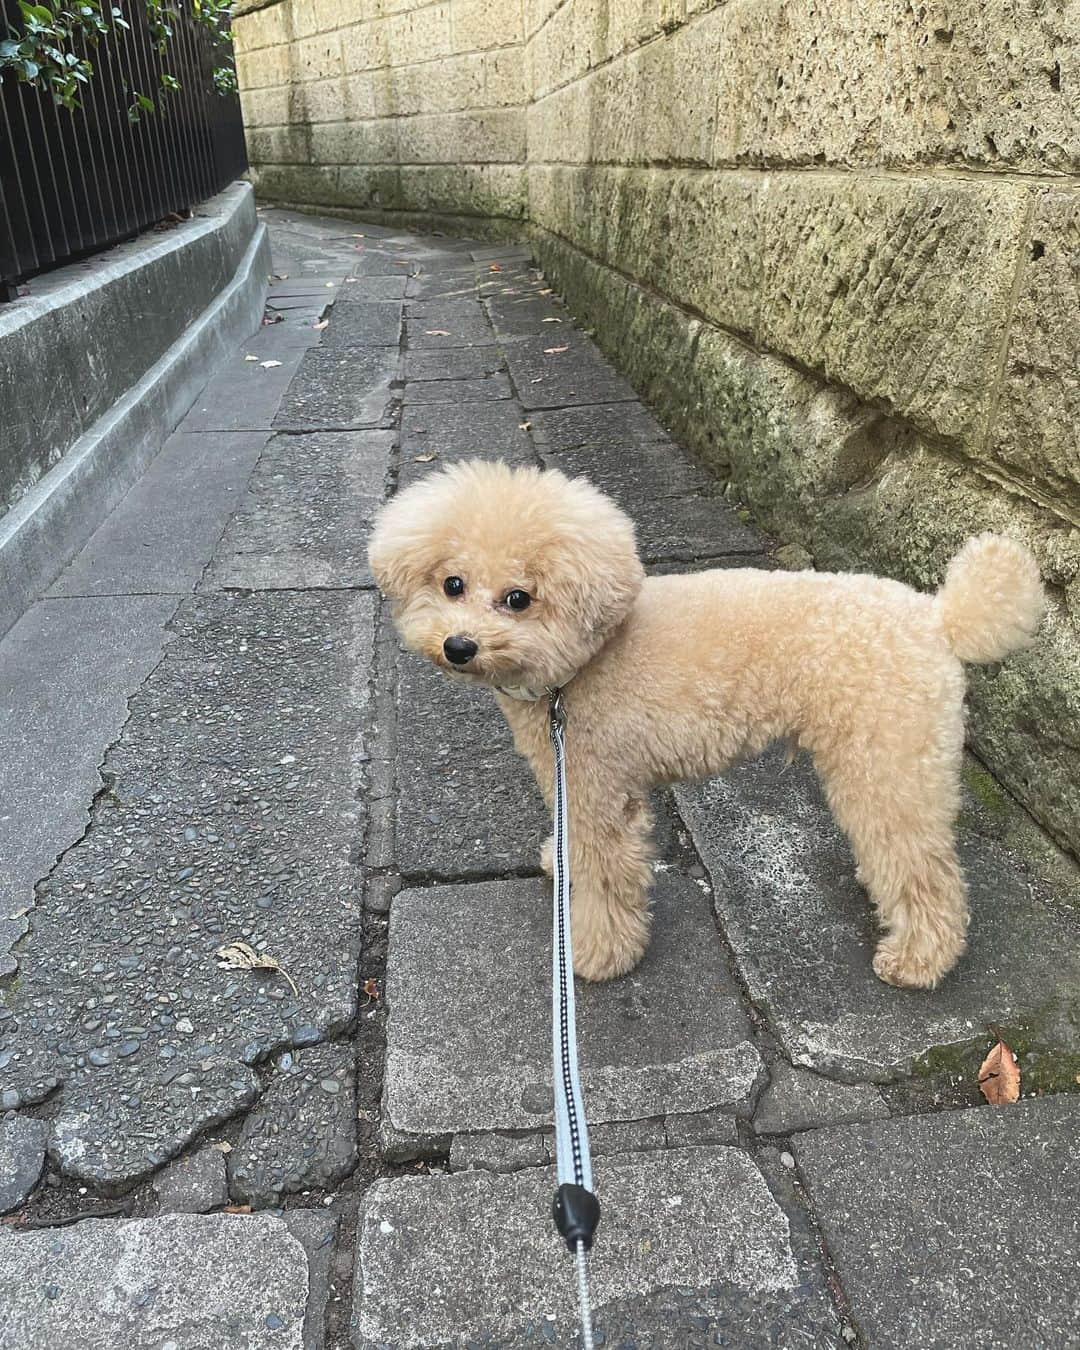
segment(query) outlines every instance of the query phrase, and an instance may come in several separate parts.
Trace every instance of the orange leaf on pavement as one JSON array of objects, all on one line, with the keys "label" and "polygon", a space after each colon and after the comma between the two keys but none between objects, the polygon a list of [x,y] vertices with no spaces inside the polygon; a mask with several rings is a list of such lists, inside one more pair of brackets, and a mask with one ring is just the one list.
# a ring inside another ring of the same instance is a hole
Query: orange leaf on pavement
[{"label": "orange leaf on pavement", "polygon": [[1021,1077],[1019,1067],[1013,1052],[1003,1041],[999,1040],[986,1057],[979,1070],[979,1087],[987,1101],[993,1105],[1014,1104],[1019,1098]]}]

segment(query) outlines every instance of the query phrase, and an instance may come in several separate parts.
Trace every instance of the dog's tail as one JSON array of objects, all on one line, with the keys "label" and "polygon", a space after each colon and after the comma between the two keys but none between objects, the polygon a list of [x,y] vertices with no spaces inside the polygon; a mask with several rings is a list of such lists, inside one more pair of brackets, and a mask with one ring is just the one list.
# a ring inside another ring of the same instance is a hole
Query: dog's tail
[{"label": "dog's tail", "polygon": [[946,639],[956,656],[963,662],[982,663],[996,662],[1033,641],[1045,608],[1045,595],[1035,558],[1023,544],[999,535],[985,533],[970,539],[949,564],[943,586],[934,599]]}]

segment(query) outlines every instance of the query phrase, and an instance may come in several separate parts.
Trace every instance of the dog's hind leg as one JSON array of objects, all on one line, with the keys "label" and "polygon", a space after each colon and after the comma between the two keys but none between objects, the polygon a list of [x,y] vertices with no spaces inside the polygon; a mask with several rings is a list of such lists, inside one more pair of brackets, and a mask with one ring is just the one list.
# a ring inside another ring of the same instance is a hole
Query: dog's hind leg
[{"label": "dog's hind leg", "polygon": [[959,723],[956,728],[943,727],[935,745],[908,753],[875,754],[872,745],[842,745],[814,755],[832,811],[852,844],[860,879],[873,901],[884,933],[873,958],[873,968],[882,980],[898,986],[932,988],[952,967],[965,948],[968,913],[965,883],[955,849],[954,824],[959,798]]},{"label": "dog's hind leg", "polygon": [[570,790],[570,838],[572,925],[575,973],[595,982],[610,979],[630,971],[640,961],[648,944],[650,928],[648,893],[652,881],[651,852],[652,815],[646,800],[624,797],[600,805]]}]

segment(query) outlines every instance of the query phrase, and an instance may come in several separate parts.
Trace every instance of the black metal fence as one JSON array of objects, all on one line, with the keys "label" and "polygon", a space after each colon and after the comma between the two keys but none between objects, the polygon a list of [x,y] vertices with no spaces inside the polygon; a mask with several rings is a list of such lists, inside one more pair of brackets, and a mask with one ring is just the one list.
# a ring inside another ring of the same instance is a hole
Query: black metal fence
[{"label": "black metal fence", "polygon": [[[87,53],[96,71],[79,96],[82,107],[69,111],[7,71],[0,81],[0,300],[13,298],[19,280],[122,241],[175,212],[182,212],[219,191],[245,171],[247,163],[239,99],[235,93],[218,94],[211,75],[222,54],[182,5],[164,57],[155,49],[141,0],[122,0],[130,30],[115,28]],[[136,122],[128,116],[137,91],[153,98],[157,112],[144,111]],[[0,0],[0,12],[13,26],[21,20],[17,0]],[[163,70],[175,76],[182,87],[172,93],[161,88]]]}]

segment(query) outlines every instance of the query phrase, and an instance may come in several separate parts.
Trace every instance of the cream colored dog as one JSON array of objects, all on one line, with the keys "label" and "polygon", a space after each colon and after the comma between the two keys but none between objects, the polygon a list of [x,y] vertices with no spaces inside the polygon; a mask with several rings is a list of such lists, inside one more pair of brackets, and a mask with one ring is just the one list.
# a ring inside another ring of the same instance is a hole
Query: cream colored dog
[{"label": "cream colored dog", "polygon": [[877,974],[891,984],[931,988],[964,950],[969,911],[954,842],[964,730],[964,662],[994,662],[1031,641],[1045,603],[1035,560],[1023,546],[989,533],[970,540],[950,565],[942,589],[933,597],[873,576],[739,569],[645,578],[629,518],[585,479],[473,460],[436,473],[403,491],[381,510],[370,544],[370,563],[404,642],[455,678],[490,686],[550,806],[553,774],[547,690],[565,685],[575,968],[586,979],[605,980],[634,968],[649,942],[651,865],[649,792],[655,785],[715,775],[781,737],[810,752],[835,817],[846,832],[883,931],[872,963]]}]

